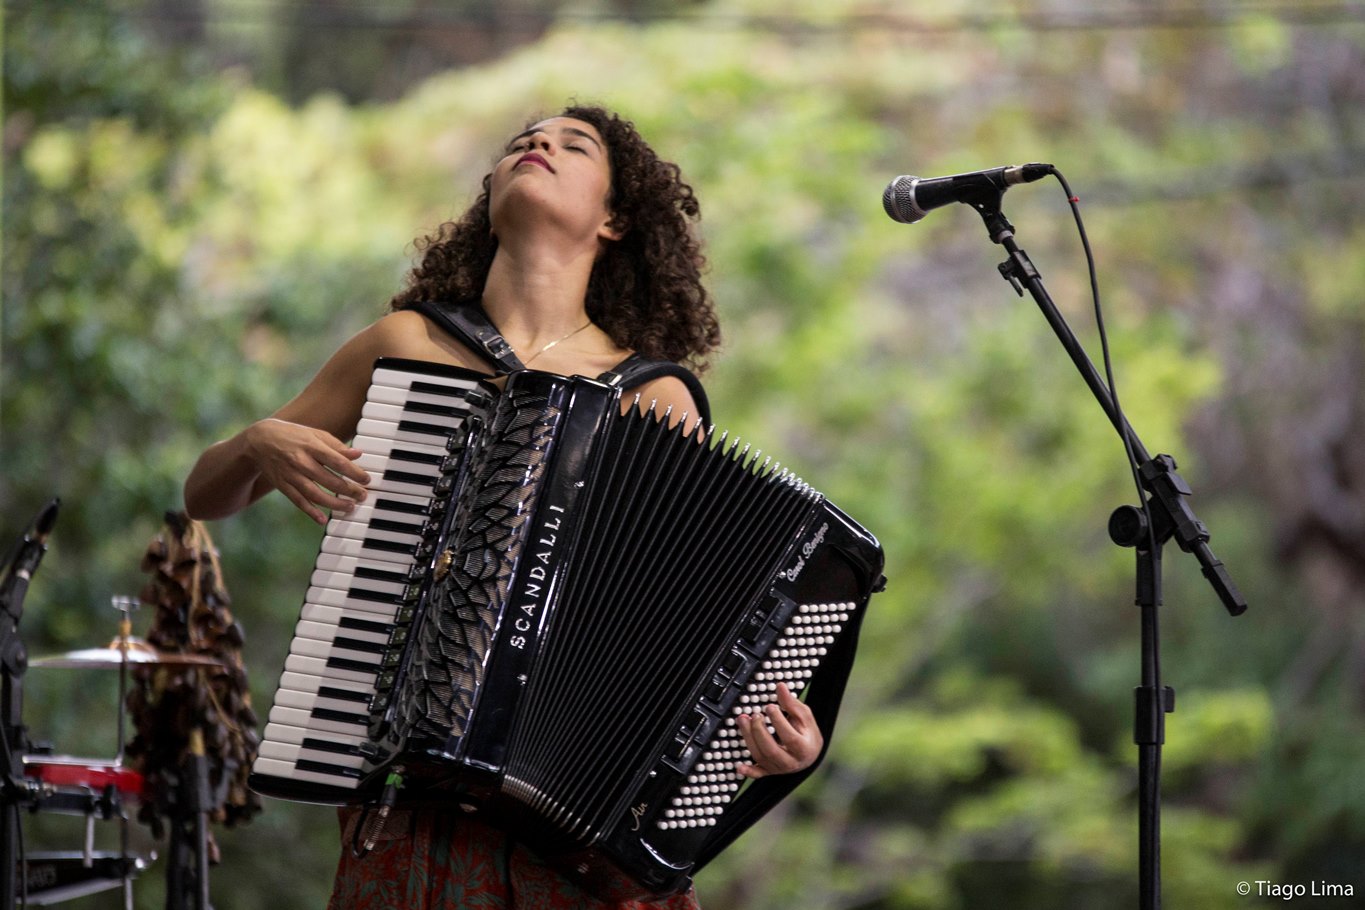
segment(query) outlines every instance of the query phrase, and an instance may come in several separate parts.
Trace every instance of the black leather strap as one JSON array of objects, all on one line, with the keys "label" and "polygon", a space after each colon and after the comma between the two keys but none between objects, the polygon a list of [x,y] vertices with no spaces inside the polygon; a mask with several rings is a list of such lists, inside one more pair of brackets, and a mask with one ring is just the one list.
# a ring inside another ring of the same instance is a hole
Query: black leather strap
[{"label": "black leather strap", "polygon": [[680,365],[669,361],[648,359],[637,353],[631,355],[615,367],[598,377],[599,381],[625,389],[631,389],[660,377],[671,376],[679,379],[685,384],[695,403],[702,425],[707,428],[712,423],[708,399],[702,384],[693,373]]},{"label": "black leather strap", "polygon": [[483,357],[498,374],[508,373],[525,368],[510,346],[493,325],[481,308],[475,304],[451,306],[445,306],[432,301],[419,301],[409,307],[433,321],[475,353]]}]

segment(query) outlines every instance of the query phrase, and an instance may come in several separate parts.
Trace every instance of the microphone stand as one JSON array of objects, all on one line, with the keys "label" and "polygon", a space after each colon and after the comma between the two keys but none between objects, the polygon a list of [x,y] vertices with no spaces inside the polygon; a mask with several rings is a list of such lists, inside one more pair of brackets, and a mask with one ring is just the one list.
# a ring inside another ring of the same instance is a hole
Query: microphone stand
[{"label": "microphone stand", "polygon": [[1135,692],[1134,740],[1139,752],[1139,907],[1143,910],[1160,908],[1160,785],[1161,747],[1165,740],[1165,714],[1174,712],[1174,689],[1161,685],[1158,625],[1158,609],[1162,602],[1162,546],[1172,538],[1184,552],[1192,553],[1229,614],[1240,615],[1248,606],[1225,568],[1208,547],[1209,530],[1192,512],[1186,499],[1193,491],[1176,472],[1176,460],[1168,455],[1151,456],[1119,410],[1110,391],[1052,301],[1036,268],[1015,241],[1014,229],[1001,210],[1004,188],[982,187],[961,200],[982,215],[991,240],[1005,249],[1009,257],[997,268],[1021,297],[1027,288],[1137,464],[1139,482],[1146,496],[1142,507],[1120,506],[1110,517],[1108,531],[1117,545],[1136,548],[1136,603],[1141,612],[1141,681]]},{"label": "microphone stand", "polygon": [[46,551],[46,540],[56,520],[59,501],[54,498],[39,512],[29,530],[13,549],[0,578],[0,910],[12,908],[19,894],[17,845],[20,834],[19,808],[32,804],[32,794],[24,779],[23,755],[28,746],[27,731],[22,722],[23,696],[23,678],[27,668],[27,653],[19,631],[28,585]]}]

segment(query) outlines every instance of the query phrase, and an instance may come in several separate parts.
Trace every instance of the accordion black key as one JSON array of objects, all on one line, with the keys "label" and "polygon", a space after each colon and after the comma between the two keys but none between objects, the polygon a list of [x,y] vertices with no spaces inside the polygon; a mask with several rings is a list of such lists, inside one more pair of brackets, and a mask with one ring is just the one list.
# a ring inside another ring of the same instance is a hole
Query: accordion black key
[{"label": "accordion black key", "polygon": [[336,803],[373,802],[396,769],[431,798],[475,808],[551,857],[600,896],[622,900],[685,890],[692,874],[799,782],[800,774],[746,782],[734,768],[748,757],[734,719],[773,701],[780,682],[800,693],[829,737],[868,600],[882,585],[882,551],[873,537],[808,485],[738,443],[669,426],[668,416],[621,408],[620,390],[592,380],[528,371],[513,373],[501,389],[472,373],[431,364],[380,360],[356,441],[375,480],[367,510],[330,522],[251,780],[260,792],[289,799]]}]

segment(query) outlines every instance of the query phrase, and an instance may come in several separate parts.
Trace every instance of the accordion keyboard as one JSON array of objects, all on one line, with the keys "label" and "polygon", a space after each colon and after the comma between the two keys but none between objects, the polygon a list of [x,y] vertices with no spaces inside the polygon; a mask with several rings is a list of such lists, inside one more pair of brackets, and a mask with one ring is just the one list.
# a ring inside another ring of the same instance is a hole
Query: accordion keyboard
[{"label": "accordion keyboard", "polygon": [[371,713],[383,697],[387,659],[403,642],[421,583],[429,567],[440,499],[433,491],[449,468],[478,379],[425,364],[388,361],[375,371],[353,445],[364,453],[357,461],[371,476],[367,501],[348,514],[334,516],[327,525],[253,772],[255,786],[296,791],[313,788],[325,802],[329,789],[354,790],[363,778],[370,754],[368,727]]}]

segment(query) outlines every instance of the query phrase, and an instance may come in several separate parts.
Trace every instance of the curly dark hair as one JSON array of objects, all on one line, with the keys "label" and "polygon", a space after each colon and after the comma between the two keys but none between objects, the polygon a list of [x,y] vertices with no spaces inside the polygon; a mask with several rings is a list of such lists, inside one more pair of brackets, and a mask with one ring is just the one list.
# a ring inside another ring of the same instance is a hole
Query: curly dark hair
[{"label": "curly dark hair", "polygon": [[[720,344],[720,332],[712,301],[700,278],[706,260],[691,222],[700,218],[700,205],[676,164],[661,160],[628,121],[600,107],[571,105],[557,115],[585,121],[597,129],[607,148],[612,179],[607,206],[612,213],[612,227],[623,235],[620,240],[608,243],[594,264],[587,291],[586,313],[618,345],[655,359],[683,362],[704,370],[706,355]],[[456,304],[479,300],[497,248],[497,239],[492,236],[489,209],[490,174],[483,179],[481,195],[458,220],[442,224],[435,233],[416,241],[422,260],[407,274],[407,287],[390,301],[391,309],[404,309],[423,299]]]}]

